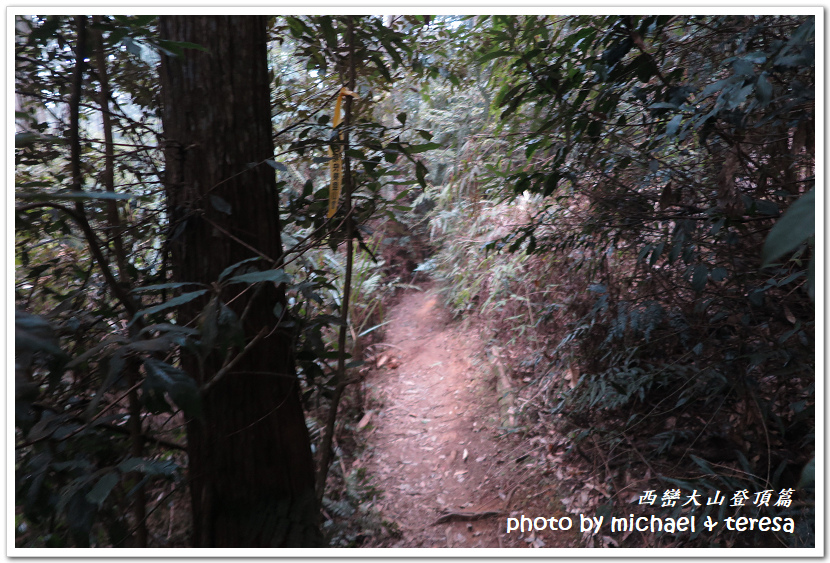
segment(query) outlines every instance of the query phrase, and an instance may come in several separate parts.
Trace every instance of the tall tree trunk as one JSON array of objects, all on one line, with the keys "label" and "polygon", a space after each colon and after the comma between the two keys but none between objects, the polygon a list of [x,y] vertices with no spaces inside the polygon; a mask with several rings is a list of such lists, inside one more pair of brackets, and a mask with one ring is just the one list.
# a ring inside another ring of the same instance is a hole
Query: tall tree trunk
[{"label": "tall tree trunk", "polygon": [[[172,234],[170,244],[174,277],[181,281],[214,282],[225,267],[256,255],[280,258],[281,248],[277,190],[273,168],[265,164],[248,167],[273,157],[267,62],[266,18],[258,16],[163,16],[160,20],[160,37],[165,40],[195,42],[209,51],[187,49],[182,57],[163,57],[161,68],[167,192]],[[275,328],[274,305],[285,302],[284,290],[269,284],[255,291],[251,289],[229,305],[239,316],[250,303],[242,324],[248,341],[264,330],[266,335],[220,380],[203,393],[203,417],[188,422],[189,473],[193,513],[193,545],[201,547],[304,547],[321,545],[309,438],[302,410],[289,335]],[[182,358],[183,367],[202,385],[211,380],[225,359],[215,352],[201,365],[189,354]],[[182,324],[194,319],[206,303],[193,301],[180,310]],[[230,212],[220,203],[212,195],[230,204]],[[226,304],[233,295],[221,296]]]}]

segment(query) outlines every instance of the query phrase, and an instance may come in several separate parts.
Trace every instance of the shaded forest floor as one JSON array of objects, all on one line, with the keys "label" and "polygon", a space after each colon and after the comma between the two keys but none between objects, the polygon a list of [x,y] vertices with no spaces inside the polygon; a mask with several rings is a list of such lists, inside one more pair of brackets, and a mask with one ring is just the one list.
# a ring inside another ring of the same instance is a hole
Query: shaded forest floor
[{"label": "shaded forest floor", "polygon": [[385,342],[366,383],[368,407],[360,438],[366,447],[357,464],[364,466],[375,487],[383,492],[376,505],[386,520],[398,528],[394,537],[375,538],[367,547],[576,547],[579,532],[540,532],[538,536],[505,531],[507,516],[564,516],[555,481],[546,478],[538,463],[528,463],[527,446],[517,435],[501,427],[495,381],[485,357],[485,344],[475,329],[450,319],[434,289],[406,293],[390,310]]}]

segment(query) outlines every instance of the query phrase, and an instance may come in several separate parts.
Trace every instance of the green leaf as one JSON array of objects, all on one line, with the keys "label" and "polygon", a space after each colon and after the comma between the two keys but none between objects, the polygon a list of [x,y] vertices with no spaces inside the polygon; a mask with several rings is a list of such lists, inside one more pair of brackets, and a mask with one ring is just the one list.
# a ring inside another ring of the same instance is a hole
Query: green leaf
[{"label": "green leaf", "polygon": [[85,410],[84,418],[89,421],[97,412],[98,406],[107,391],[116,383],[120,380],[126,363],[125,356],[125,348],[120,348],[113,353],[106,361],[107,367],[107,375],[105,380]]},{"label": "green leaf", "polygon": [[779,210],[777,205],[771,201],[763,200],[759,200],[754,200],[755,206],[758,212],[762,214],[775,217],[779,214]]},{"label": "green leaf", "polygon": [[779,281],[775,284],[779,287],[782,287],[794,281],[800,277],[806,272],[800,271],[794,273]]},{"label": "green leaf", "polygon": [[197,290],[198,291],[189,292],[173,298],[161,304],[157,305],[138,311],[130,322],[130,325],[143,315],[151,315],[164,310],[184,304],[206,293],[207,289]]},{"label": "green leaf", "polygon": [[811,488],[815,488],[815,457],[813,457],[804,467],[802,471],[801,476],[797,485],[799,489]]},{"label": "green leaf", "polygon": [[547,176],[544,182],[544,186],[543,195],[548,196],[554,193],[559,183],[560,177],[559,173],[555,172]]},{"label": "green leaf", "polygon": [[180,407],[188,416],[199,416],[201,409],[201,399],[198,387],[195,380],[188,374],[166,363],[154,358],[145,358],[144,365],[146,376],[144,390],[151,393],[156,392],[167,393],[176,405]]},{"label": "green leaf", "polygon": [[525,149],[525,158],[529,159],[533,154],[541,145],[541,141],[533,141],[528,143]]},{"label": "green leaf", "polygon": [[418,181],[422,188],[426,189],[426,181],[425,177],[428,171],[425,165],[419,161],[416,164],[416,177]]},{"label": "green leaf", "polygon": [[55,507],[57,513],[63,512],[66,508],[69,502],[80,493],[82,498],[84,496],[81,491],[94,476],[87,474],[83,474],[83,475],[75,479],[60,490],[60,498]]},{"label": "green leaf", "polygon": [[140,287],[136,288],[131,291],[133,293],[141,293],[165,290],[166,289],[172,289],[189,285],[204,285],[199,283],[193,282],[172,282],[170,283],[159,284],[153,285]]},{"label": "green leaf", "polygon": [[749,84],[741,88],[730,88],[724,91],[719,101],[726,100],[725,109],[730,110],[737,108],[744,102],[753,89],[755,85]]},{"label": "green leaf", "polygon": [[132,457],[121,462],[117,467],[122,473],[137,472],[152,476],[160,475],[169,476],[173,475],[179,466],[174,462],[169,460],[163,461],[151,460]]},{"label": "green leaf", "polygon": [[281,269],[275,269],[256,272],[252,272],[235,276],[229,279],[228,283],[248,283],[271,282],[279,284],[282,283],[290,283],[292,278]]},{"label": "green leaf", "polygon": [[58,341],[50,324],[41,317],[16,310],[15,315],[15,348],[35,352],[44,352],[63,359],[67,358],[66,353],[60,349]]},{"label": "green leaf", "polygon": [[505,50],[496,50],[485,54],[478,59],[478,63],[481,64],[499,57],[504,57],[516,55],[513,51]]},{"label": "green leaf", "polygon": [[765,289],[763,288],[752,290],[747,296],[748,301],[753,305],[757,307],[761,307],[764,305],[765,297]]},{"label": "green leaf", "polygon": [[[499,107],[504,106],[518,94],[529,86],[529,83],[525,82],[511,88],[510,90],[503,93],[500,91],[493,103]],[[509,84],[505,84],[505,88],[509,86]]]},{"label": "green leaf", "polygon": [[404,152],[408,154],[415,154],[431,150],[437,149],[442,147],[442,145],[438,143],[431,142],[419,145],[409,145],[403,148]]},{"label": "green leaf", "polygon": [[245,347],[244,332],[241,323],[235,312],[225,304],[221,302],[218,314],[217,323],[220,330],[220,336],[222,337],[223,345],[231,344],[236,346],[241,349]]},{"label": "green leaf", "polygon": [[734,60],[732,64],[735,75],[744,78],[751,78],[754,74],[753,61],[743,58]]},{"label": "green leaf", "polygon": [[644,83],[648,83],[652,76],[658,73],[658,70],[652,59],[651,55],[644,53],[634,59],[629,67],[634,70],[639,80]]},{"label": "green leaf", "polygon": [[782,256],[794,250],[815,233],[815,188],[813,188],[790,206],[784,214],[775,224],[766,239],[762,253],[762,268],[766,267]]},{"label": "green leaf", "polygon": [[730,82],[730,79],[722,79],[724,80],[719,80],[706,86],[699,96],[695,96],[697,100],[701,100],[722,89],[727,84]]},{"label": "green leaf", "polygon": [[142,339],[129,343],[123,348],[129,352],[147,353],[166,352],[173,345],[169,335],[164,335],[157,338],[149,339]]},{"label": "green leaf", "polygon": [[392,78],[387,67],[384,63],[382,58],[376,54],[372,54],[367,57],[374,62],[376,67],[378,70],[388,82],[393,82]]},{"label": "green leaf", "polygon": [[711,466],[704,460],[690,453],[690,458],[702,469],[706,475],[716,476],[719,474],[713,470]]},{"label": "green leaf", "polygon": [[132,195],[99,191],[65,191],[63,192],[20,192],[15,194],[16,198],[32,201],[37,201],[72,200],[128,200],[136,197]]},{"label": "green leaf", "polygon": [[120,476],[115,472],[109,472],[100,479],[86,495],[86,499],[87,501],[100,507],[109,495],[113,488],[120,481]]},{"label": "green leaf", "polygon": [[198,330],[189,327],[167,323],[160,323],[149,325],[141,329],[139,335],[157,331],[162,332],[179,333],[194,336],[198,336]]},{"label": "green leaf", "polygon": [[763,108],[772,100],[772,87],[766,77],[768,73],[763,72],[757,77],[756,88],[756,94]]},{"label": "green leaf", "polygon": [[712,270],[711,275],[712,280],[716,282],[722,281],[728,277],[728,272],[725,268],[721,267],[717,267]]},{"label": "green leaf", "polygon": [[213,348],[219,333],[218,322],[219,299],[214,295],[199,315],[198,320],[198,325],[200,333],[200,354],[204,360]]},{"label": "green leaf", "polygon": [[284,172],[288,170],[287,165],[281,162],[278,162],[272,159],[266,159],[265,161],[268,165],[277,170],[280,171]]},{"label": "green leaf", "polygon": [[155,15],[138,15],[140,16],[135,16],[131,23],[132,26],[142,28],[147,26],[155,20],[159,16]]},{"label": "green leaf", "polygon": [[346,151],[346,155],[357,160],[362,161],[366,159],[366,156],[364,152],[358,149],[350,149]]},{"label": "green leaf", "polygon": [[44,135],[32,132],[22,132],[15,135],[15,148],[22,148],[30,146],[38,142],[43,142],[51,144],[64,144],[68,141],[64,138],[50,135]]},{"label": "green leaf", "polygon": [[211,205],[217,210],[227,215],[232,215],[232,208],[230,204],[224,199],[211,193],[210,198]]},{"label": "green leaf", "polygon": [[691,284],[694,291],[701,292],[705,287],[707,281],[708,275],[708,269],[706,265],[702,264],[698,264],[695,268],[694,271]]},{"label": "green leaf", "polygon": [[682,114],[679,114],[674,117],[671,120],[667,125],[666,130],[666,136],[671,137],[675,136],[683,118]]},{"label": "green leaf", "polygon": [[396,117],[396,118],[402,125],[406,123],[407,116],[406,112],[400,112]]},{"label": "green leaf", "polygon": [[245,259],[235,263],[225,268],[220,274],[217,281],[221,282],[236,269],[243,264],[263,259],[259,257],[253,257],[251,258]]},{"label": "green leaf", "polygon": [[338,45],[337,44],[337,35],[332,25],[331,16],[321,16],[318,21],[323,32],[326,42],[331,49],[336,49]]},{"label": "green leaf", "polygon": [[374,326],[365,330],[358,335],[358,337],[360,337],[364,336],[385,325],[392,321],[390,320],[389,320]]}]

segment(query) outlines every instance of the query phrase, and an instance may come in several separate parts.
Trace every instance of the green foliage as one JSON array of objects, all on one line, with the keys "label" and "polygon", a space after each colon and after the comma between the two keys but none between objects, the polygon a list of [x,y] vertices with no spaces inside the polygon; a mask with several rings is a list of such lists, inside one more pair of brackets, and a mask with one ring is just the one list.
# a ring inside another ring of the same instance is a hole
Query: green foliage
[{"label": "green foliage", "polygon": [[[795,250],[805,242],[810,241],[810,250],[814,249],[812,242],[815,230],[815,187],[791,205],[786,212],[771,230],[765,242],[762,254],[763,263],[762,267],[769,266],[774,261]],[[815,298],[814,275],[815,259],[811,257],[808,269],[807,290],[812,300]]]},{"label": "green foliage", "polygon": [[763,266],[769,266],[771,262],[796,249],[801,244],[813,235],[815,230],[815,210],[814,206],[815,196],[815,190],[813,189],[793,204],[771,230],[765,244],[762,256],[763,260]]},{"label": "green foliage", "polygon": [[200,416],[200,397],[197,385],[193,378],[184,372],[166,363],[150,357],[145,359],[143,363],[146,374],[143,386],[146,397],[145,401],[150,411],[155,412],[169,411],[170,409],[163,397],[164,392],[169,394],[170,398],[189,416],[196,417]]},{"label": "green foliage", "polygon": [[[468,146],[458,175],[435,189],[431,229],[443,246],[436,260],[438,277],[446,280],[449,303],[457,313],[476,312],[532,356],[524,360],[547,397],[535,408],[554,414],[584,440],[579,447],[606,461],[608,450],[616,452],[611,471],[631,471],[644,454],[652,467],[666,467],[665,477],[677,478],[689,455],[752,458],[747,472],[759,487],[796,486],[792,470],[772,479],[779,464],[805,464],[812,450],[814,421],[803,406],[814,404],[812,250],[814,163],[814,20],[810,17],[764,16],[496,16],[479,18],[467,37],[494,93],[491,109],[499,122],[488,125]],[[473,181],[477,189],[471,195],[458,188]],[[720,463],[719,476],[733,474]]]},{"label": "green foliage", "polygon": [[[193,43],[158,40],[155,16],[47,17],[17,16],[16,21],[16,241],[16,446],[17,504],[22,510],[19,545],[124,545],[146,523],[135,521],[137,504],[148,503],[148,527],[167,515],[167,498],[186,493],[178,468],[188,465],[181,446],[187,419],[202,416],[201,397],[261,335],[243,333],[244,315],[230,309],[234,299],[272,283],[287,295],[287,306],[275,306],[273,328],[292,333],[306,405],[322,409],[333,388],[331,358],[336,357],[333,327],[340,324],[342,256],[346,219],[361,226],[357,233],[358,256],[350,318],[353,346],[383,324],[381,298],[398,286],[381,277],[382,262],[367,257],[382,250],[367,223],[407,213],[406,187],[427,184],[428,171],[422,156],[439,146],[425,129],[414,130],[403,111],[395,124],[374,113],[374,104],[412,67],[418,55],[413,47],[425,21],[412,15],[386,22],[374,16],[354,17],[358,96],[351,111],[349,159],[353,204],[349,217],[343,208],[330,222],[325,217],[329,178],[326,152],[339,138],[331,126],[332,94],[345,82],[347,18],[327,16],[275,18],[271,30],[272,107],[278,148],[273,158],[239,166],[269,166],[279,179],[284,252],[275,265],[257,256],[226,268],[211,285],[170,282],[168,242],[180,236],[188,221],[172,221],[182,210],[170,210],[163,198],[164,150],[174,150],[160,138],[158,61],[161,54],[178,57],[206,49]],[[80,155],[73,154],[66,124],[60,120],[73,100],[71,81],[82,27],[86,31],[86,61],[80,94]],[[215,359],[224,367],[211,382],[181,370],[181,357],[194,354],[202,365]],[[240,212],[219,196],[213,194],[184,213],[190,218],[210,208],[228,216]],[[108,114],[112,145],[101,138],[103,114]],[[181,316],[182,306],[200,312],[192,319]],[[98,94],[106,86],[111,93],[104,103]],[[142,443],[143,456],[128,454]],[[80,175],[72,166],[79,156]]]},{"label": "green foliage", "polygon": [[386,534],[396,535],[400,533],[395,524],[384,520],[375,503],[384,494],[374,487],[365,469],[361,467],[350,471],[347,475],[339,475],[343,480],[343,489],[336,498],[323,497],[323,508],[329,516],[323,524],[324,531],[329,538],[329,544],[333,547],[359,547],[368,539]]}]

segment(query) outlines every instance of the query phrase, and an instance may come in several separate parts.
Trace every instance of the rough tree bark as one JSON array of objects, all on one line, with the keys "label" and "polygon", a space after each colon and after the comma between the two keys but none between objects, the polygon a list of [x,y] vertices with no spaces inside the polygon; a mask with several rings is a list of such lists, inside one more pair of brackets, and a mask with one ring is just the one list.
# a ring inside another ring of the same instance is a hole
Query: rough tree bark
[{"label": "rough tree bark", "polygon": [[[209,52],[187,49],[182,57],[162,57],[161,70],[167,194],[171,226],[170,249],[175,280],[214,283],[225,267],[258,254],[277,260],[281,254],[278,196],[273,169],[264,163],[250,169],[247,165],[273,157],[267,62],[266,18],[258,16],[162,16],[159,23],[161,39],[197,43]],[[289,334],[274,329],[274,305],[285,302],[284,290],[269,284],[257,290],[252,288],[229,305],[239,316],[250,303],[243,322],[247,342],[262,331],[267,335],[219,381],[203,394],[203,417],[188,422],[189,477],[193,512],[193,545],[201,547],[304,547],[320,545],[319,513],[314,494],[314,468],[297,383]],[[191,354],[183,354],[182,365],[202,385],[213,378],[224,360],[215,351],[201,367]],[[182,325],[195,318],[207,302],[192,302],[180,309]],[[212,205],[211,196],[217,196],[230,205],[230,215]],[[222,296],[226,304],[233,295],[229,293]]]}]

